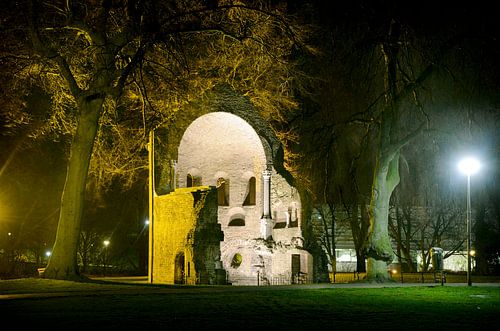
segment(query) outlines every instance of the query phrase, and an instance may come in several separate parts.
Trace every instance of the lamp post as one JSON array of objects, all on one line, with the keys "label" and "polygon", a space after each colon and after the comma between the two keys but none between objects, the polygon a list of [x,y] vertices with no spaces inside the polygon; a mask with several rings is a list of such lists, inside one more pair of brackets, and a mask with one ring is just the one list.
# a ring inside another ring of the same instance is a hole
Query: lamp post
[{"label": "lamp post", "polygon": [[462,160],[458,165],[459,169],[463,174],[467,175],[467,210],[466,219],[467,237],[466,241],[467,257],[467,282],[468,286],[472,286],[471,275],[471,213],[471,208],[470,185],[470,177],[478,171],[480,167],[480,162],[476,159],[471,157],[467,157]]},{"label": "lamp post", "polygon": [[110,241],[109,240],[105,240],[103,241],[104,247],[104,252],[103,261],[104,271],[103,269],[104,276],[106,276],[106,272],[107,254],[107,250],[110,243]]}]

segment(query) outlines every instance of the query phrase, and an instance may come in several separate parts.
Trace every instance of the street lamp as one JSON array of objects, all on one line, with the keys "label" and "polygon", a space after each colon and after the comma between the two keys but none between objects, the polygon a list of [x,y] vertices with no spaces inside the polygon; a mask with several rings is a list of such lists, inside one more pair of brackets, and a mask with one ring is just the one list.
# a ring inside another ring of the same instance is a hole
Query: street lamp
[{"label": "street lamp", "polygon": [[472,157],[468,157],[460,161],[458,165],[459,170],[464,174],[467,175],[467,210],[466,219],[467,237],[466,241],[467,257],[467,283],[469,287],[472,284],[470,275],[471,271],[471,209],[470,186],[470,179],[471,175],[477,173],[480,167],[480,164],[478,160]]},{"label": "street lamp", "polygon": [[104,272],[103,270],[104,276],[106,276],[106,272],[107,254],[107,249],[110,243],[110,241],[109,240],[105,240],[103,241],[104,247],[104,253],[103,262]]}]

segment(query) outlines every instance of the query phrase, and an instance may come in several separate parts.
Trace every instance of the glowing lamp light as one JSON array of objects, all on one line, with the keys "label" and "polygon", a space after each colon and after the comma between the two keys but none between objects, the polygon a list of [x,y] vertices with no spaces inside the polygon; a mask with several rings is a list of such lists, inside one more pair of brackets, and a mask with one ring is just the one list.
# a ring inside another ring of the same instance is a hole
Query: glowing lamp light
[{"label": "glowing lamp light", "polygon": [[466,158],[465,158],[459,162],[458,167],[460,171],[464,174],[468,176],[472,175],[478,172],[480,168],[480,164],[478,160],[474,158],[470,157]]},{"label": "glowing lamp light", "polygon": [[49,257],[51,256],[51,251],[46,251],[45,254],[48,258]]},{"label": "glowing lamp light", "polygon": [[110,242],[109,240],[104,240],[103,242],[104,246],[108,247],[107,246],[111,243]]},{"label": "glowing lamp light", "polygon": [[145,223],[145,226],[148,226],[149,225],[149,221],[147,218],[144,223]]}]

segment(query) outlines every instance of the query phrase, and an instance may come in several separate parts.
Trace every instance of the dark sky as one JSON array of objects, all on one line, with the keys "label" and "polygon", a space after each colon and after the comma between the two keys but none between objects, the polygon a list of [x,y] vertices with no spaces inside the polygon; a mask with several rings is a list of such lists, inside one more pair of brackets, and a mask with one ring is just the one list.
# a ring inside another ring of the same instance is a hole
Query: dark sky
[{"label": "dark sky", "polygon": [[[423,33],[432,33],[443,28],[460,31],[466,30],[497,37],[499,22],[495,1],[438,1],[431,1],[427,0],[421,1],[390,1],[376,0],[352,1],[311,0],[312,7],[316,9],[316,15],[322,23],[329,24],[348,23],[354,26],[367,24],[374,27],[392,19],[409,25]],[[291,1],[296,4],[300,2]]]}]

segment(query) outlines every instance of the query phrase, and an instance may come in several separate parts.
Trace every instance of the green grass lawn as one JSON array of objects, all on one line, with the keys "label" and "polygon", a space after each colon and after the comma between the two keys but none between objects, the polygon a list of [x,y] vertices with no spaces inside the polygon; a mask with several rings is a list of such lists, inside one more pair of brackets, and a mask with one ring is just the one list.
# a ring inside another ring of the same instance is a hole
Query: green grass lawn
[{"label": "green grass lawn", "polygon": [[[367,330],[487,330],[500,329],[500,287],[463,287],[439,286],[368,288],[352,288],[296,289],[292,287],[188,287],[78,283],[37,279],[0,281],[0,314],[3,324],[14,322],[19,326],[33,324],[49,326],[53,329],[123,330],[127,329],[144,330],[148,329],[163,330],[219,329],[226,330],[350,330],[363,328]],[[57,293],[47,297],[7,299],[6,294],[35,293]]]}]

